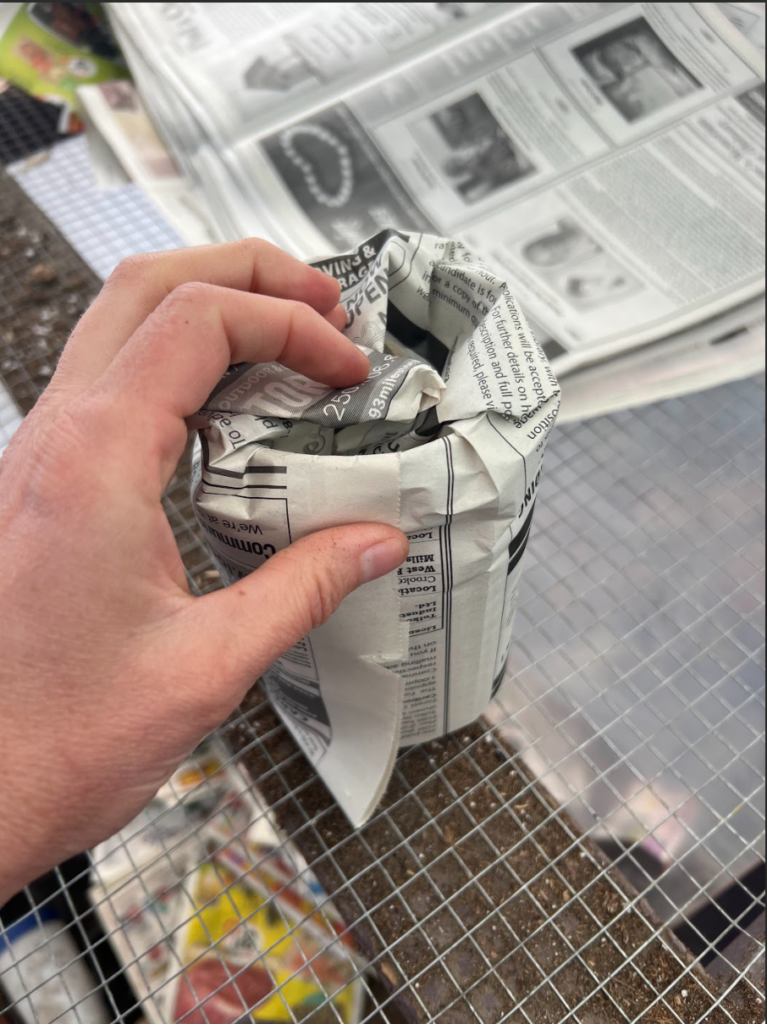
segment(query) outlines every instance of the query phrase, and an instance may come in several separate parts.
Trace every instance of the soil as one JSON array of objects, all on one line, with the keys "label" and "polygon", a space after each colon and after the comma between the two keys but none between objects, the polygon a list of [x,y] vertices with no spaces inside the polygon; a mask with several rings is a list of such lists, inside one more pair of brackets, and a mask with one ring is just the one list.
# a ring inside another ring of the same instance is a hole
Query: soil
[{"label": "soil", "polygon": [[[50,380],[62,350],[73,328],[100,289],[101,281],[14,181],[0,169],[0,377],[22,414],[28,413]],[[189,498],[189,455],[187,451],[167,491],[165,503],[186,567],[199,590],[209,590],[219,584],[219,575],[211,566],[207,551],[201,544]]]},{"label": "soil", "polygon": [[[599,850],[527,772],[519,756],[483,722],[400,756],[391,784],[373,821],[354,832],[257,687],[227,733],[285,830],[296,843],[351,928],[406,1021],[414,1023],[464,1024],[477,1018],[488,1024],[557,1024],[567,1018],[585,1024],[614,1024],[625,1017],[640,1024],[723,1024],[731,1018],[714,1004],[719,994],[715,982],[698,967],[684,974],[692,957]],[[765,1005],[744,984],[727,999],[726,1007],[738,1024],[762,1024]]]},{"label": "soil", "polygon": [[34,206],[15,182],[4,174],[0,174],[0,338],[0,374],[22,413],[28,412],[50,380],[62,349],[74,325],[90,303],[100,287],[99,280],[74,252],[60,234]]}]

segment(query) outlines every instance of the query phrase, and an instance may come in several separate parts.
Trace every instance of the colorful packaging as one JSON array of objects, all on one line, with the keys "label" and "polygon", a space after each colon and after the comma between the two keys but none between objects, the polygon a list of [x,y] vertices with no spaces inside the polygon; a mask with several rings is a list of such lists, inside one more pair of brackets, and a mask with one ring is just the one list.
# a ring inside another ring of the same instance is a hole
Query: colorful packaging
[{"label": "colorful packaging", "polygon": [[329,946],[303,925],[294,926],[281,912],[278,904],[259,891],[259,886],[237,878],[216,858],[197,869],[187,886],[195,911],[180,933],[177,950],[184,971],[177,976],[169,999],[168,1020],[188,1024],[234,1024],[249,1019],[260,1024],[301,1021],[323,1006],[330,1004],[344,1024],[358,1024],[362,994],[356,967],[339,942]]},{"label": "colorful packaging", "polygon": [[62,111],[58,129],[62,132],[81,131],[82,122],[76,113],[76,91],[79,86],[128,77],[128,72],[104,15],[101,4],[93,3],[78,4],[62,2],[42,3],[0,3],[0,75],[34,97],[60,105]]}]

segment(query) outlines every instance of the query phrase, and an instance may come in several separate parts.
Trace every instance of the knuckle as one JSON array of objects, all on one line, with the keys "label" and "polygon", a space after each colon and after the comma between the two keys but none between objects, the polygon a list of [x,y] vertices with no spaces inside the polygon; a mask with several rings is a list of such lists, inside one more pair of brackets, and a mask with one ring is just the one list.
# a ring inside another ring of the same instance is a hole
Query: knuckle
[{"label": "knuckle", "polygon": [[266,240],[256,237],[254,238],[247,238],[233,244],[241,248],[245,258],[251,265],[251,276],[250,291],[255,292],[260,291],[263,277],[262,272],[264,267],[282,255],[282,251],[276,246]]},{"label": "knuckle", "polygon": [[310,629],[314,629],[326,622],[339,607],[344,596],[344,592],[335,580],[325,572],[311,571],[306,573],[305,606],[305,616]]},{"label": "knuckle", "polygon": [[45,440],[45,450],[50,453],[51,459],[58,460],[71,457],[81,461],[87,432],[83,422],[84,416],[83,412],[76,412],[71,406],[61,410],[55,419],[55,429],[47,430]]},{"label": "knuckle", "polygon": [[127,257],[121,260],[109,276],[104,287],[128,286],[134,287],[146,278],[151,265],[155,262],[152,254],[141,254]]},{"label": "knuckle", "polygon": [[306,304],[297,299],[284,300],[287,306],[289,329],[292,332],[304,331],[310,328],[315,322],[318,315]]},{"label": "knuckle", "polygon": [[[109,481],[105,472],[111,460],[103,455],[124,432],[125,411],[117,404],[97,396],[81,395],[71,401],[34,409],[20,430],[10,453],[13,465],[21,469],[15,485],[30,508],[39,512],[67,514],[74,508],[98,507],[108,493]],[[94,447],[94,439],[100,443]]]},{"label": "knuckle", "polygon": [[252,263],[254,284],[258,284],[261,270],[263,267],[282,255],[282,250],[270,242],[259,237],[251,237],[234,244],[241,246],[247,258]]},{"label": "knuckle", "polygon": [[174,331],[189,322],[192,309],[194,312],[194,319],[197,324],[214,308],[211,294],[212,286],[201,282],[191,281],[182,283],[173,288],[160,304],[152,315],[145,322],[143,330],[151,334],[163,335],[170,331]]},{"label": "knuckle", "polygon": [[237,244],[242,246],[246,251],[257,259],[267,256],[277,251],[276,247],[271,243],[259,237],[250,237],[243,240]]},{"label": "knuckle", "polygon": [[183,306],[205,301],[210,301],[211,293],[213,286],[200,281],[188,281],[178,284],[171,292],[164,302],[172,306],[178,305]]}]

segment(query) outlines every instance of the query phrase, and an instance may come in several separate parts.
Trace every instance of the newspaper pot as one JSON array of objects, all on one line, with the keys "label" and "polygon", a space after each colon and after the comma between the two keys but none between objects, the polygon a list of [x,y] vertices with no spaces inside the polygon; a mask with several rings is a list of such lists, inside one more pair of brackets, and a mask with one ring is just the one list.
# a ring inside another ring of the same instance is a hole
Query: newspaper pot
[{"label": "newspaper pot", "polygon": [[321,528],[363,521],[383,521],[400,528],[410,537],[410,555],[398,572],[364,586],[323,625],[280,658],[263,678],[277,711],[355,826],[371,814],[387,783],[398,746],[432,739],[469,723],[485,709],[502,678],[510,643],[523,552],[528,539],[546,441],[559,407],[559,389],[542,352],[503,280],[459,243],[430,236],[385,231],[350,253],[314,263],[340,281],[349,337],[369,352],[372,369],[367,382],[338,392],[274,364],[231,367],[200,413],[200,441],[193,464],[193,506],[212,554],[226,584],[241,578],[294,540]]}]

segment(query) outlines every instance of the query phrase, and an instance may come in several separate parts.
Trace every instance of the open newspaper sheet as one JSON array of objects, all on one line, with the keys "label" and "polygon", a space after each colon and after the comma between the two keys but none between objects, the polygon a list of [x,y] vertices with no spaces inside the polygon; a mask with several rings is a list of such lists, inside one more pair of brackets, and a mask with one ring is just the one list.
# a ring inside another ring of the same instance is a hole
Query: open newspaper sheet
[{"label": "open newspaper sheet", "polygon": [[365,383],[336,391],[276,364],[232,366],[207,401],[199,419],[201,447],[195,464],[193,495],[196,514],[224,582],[233,584],[293,541],[321,528],[362,521],[383,521],[399,527],[410,537],[410,555],[398,571],[363,587],[323,624],[278,660],[263,677],[273,704],[354,825],[365,822],[382,796],[399,745],[430,740],[468,724],[486,709],[505,671],[524,552],[529,535],[546,441],[559,407],[559,386],[505,282],[461,244],[426,235],[383,232],[352,252],[315,263],[341,281],[348,336],[368,353],[372,369]]},{"label": "open newspaper sheet", "polygon": [[[764,294],[764,58],[715,4],[124,4],[109,7],[145,101],[184,171],[204,195],[212,218],[225,238],[259,232],[304,257],[352,245],[383,227],[439,232],[463,241],[505,272],[540,339],[555,339],[549,353],[559,374],[689,329]],[[746,5],[729,5],[733,16],[746,17]]]},{"label": "open newspaper sheet", "polygon": [[[761,372],[764,368],[765,338],[765,313],[763,296],[737,306],[692,327],[607,360],[565,373],[564,368],[558,368],[559,376],[568,378],[558,421],[581,420],[641,404],[660,401],[694,390],[702,390]],[[124,81],[80,89],[81,110],[87,123],[87,140],[97,181],[102,188],[116,187],[131,181],[139,186],[183,239],[191,245],[226,239],[208,218],[200,200],[159,139],[132,82]],[[546,345],[548,357],[559,367],[557,344],[550,339]]]}]

